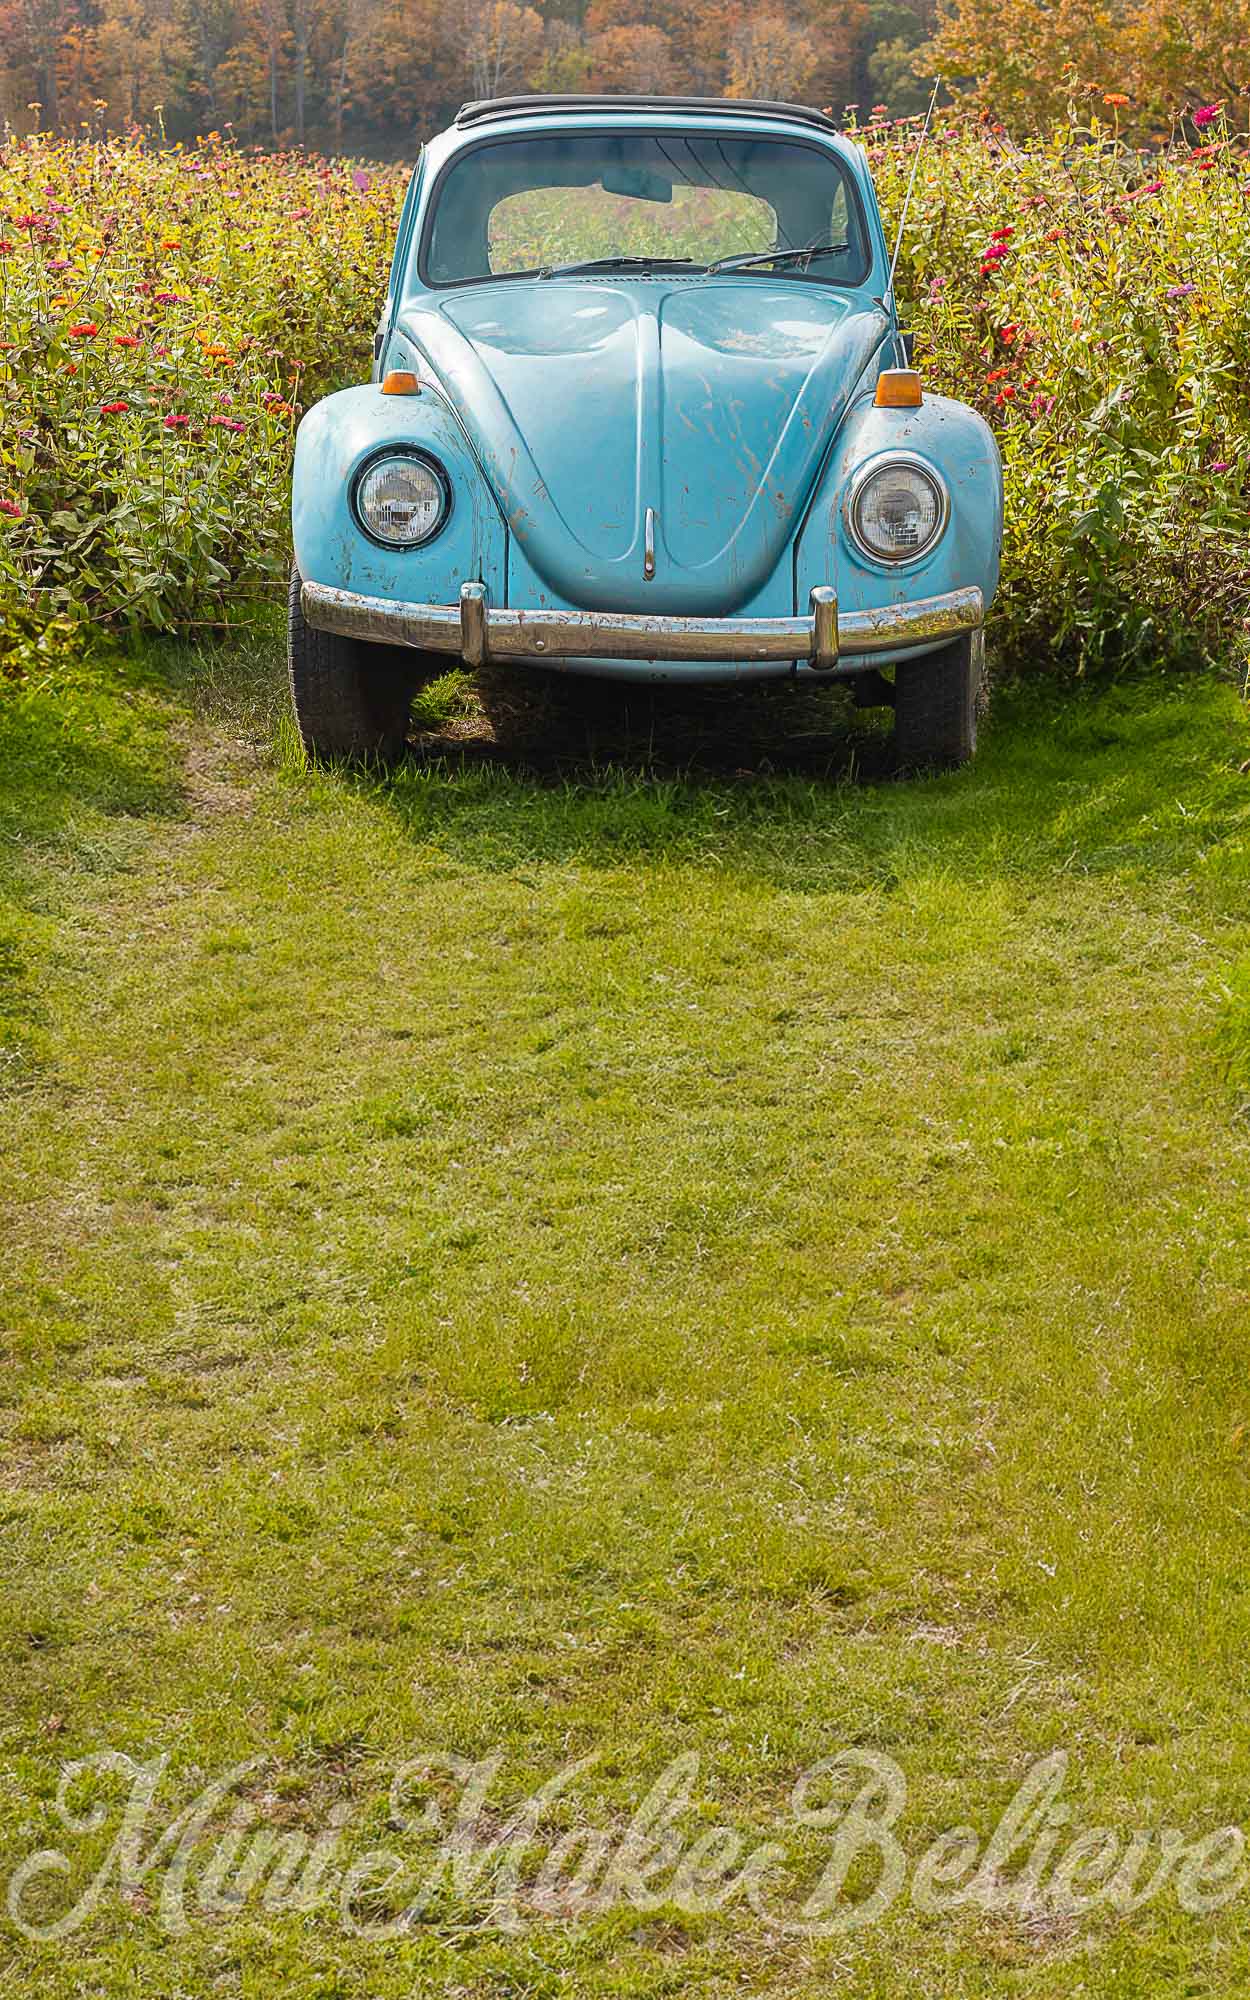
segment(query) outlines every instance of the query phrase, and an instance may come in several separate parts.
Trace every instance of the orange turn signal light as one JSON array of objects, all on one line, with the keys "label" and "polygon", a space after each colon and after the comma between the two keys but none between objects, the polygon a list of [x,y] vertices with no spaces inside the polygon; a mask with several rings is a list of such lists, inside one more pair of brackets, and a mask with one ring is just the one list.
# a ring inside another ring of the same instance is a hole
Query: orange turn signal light
[{"label": "orange turn signal light", "polygon": [[381,385],[381,393],[388,395],[412,395],[420,393],[419,377],[413,372],[405,370],[391,370],[386,373]]},{"label": "orange turn signal light", "polygon": [[888,369],[882,371],[878,379],[874,401],[877,408],[910,408],[921,407],[923,400],[921,377],[917,371],[910,369]]}]

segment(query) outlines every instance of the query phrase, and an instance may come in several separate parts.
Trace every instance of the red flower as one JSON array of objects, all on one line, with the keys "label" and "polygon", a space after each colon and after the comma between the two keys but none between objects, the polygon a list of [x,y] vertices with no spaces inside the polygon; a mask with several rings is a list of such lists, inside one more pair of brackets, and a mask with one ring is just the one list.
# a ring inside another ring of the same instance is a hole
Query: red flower
[{"label": "red flower", "polygon": [[245,422],[218,414],[213,414],[208,419],[209,425],[222,427],[234,432],[242,432],[246,430],[247,426]]},{"label": "red flower", "polygon": [[135,349],[141,345],[139,338],[131,334],[121,334],[114,336],[114,344],[122,348]]},{"label": "red flower", "polygon": [[6,255],[10,254],[14,251],[15,247],[14,243],[8,239],[0,239],[0,255]]},{"label": "red flower", "polygon": [[93,338],[98,332],[98,325],[94,322],[86,321],[70,325],[67,330],[70,336],[76,338]]},{"label": "red flower", "polygon": [[1006,378],[1010,372],[1009,368],[1001,367],[989,372],[985,378],[987,385],[991,385]]},{"label": "red flower", "polygon": [[126,401],[120,400],[114,402],[104,403],[100,406],[101,414],[108,415],[127,413],[130,407]]},{"label": "red flower", "polygon": [[1017,391],[1015,385],[1008,382],[998,393],[995,399],[997,405],[1002,406],[1016,397]]},{"label": "red flower", "polygon": [[991,241],[1005,243],[1015,232],[1014,226],[1008,225],[994,230],[991,234]]},{"label": "red flower", "polygon": [[191,420],[187,414],[171,414],[162,419],[165,428],[175,429],[187,426]]},{"label": "red flower", "polygon": [[1015,341],[1019,328],[1017,323],[1008,323],[999,328],[999,335],[1004,344],[1010,345]]}]

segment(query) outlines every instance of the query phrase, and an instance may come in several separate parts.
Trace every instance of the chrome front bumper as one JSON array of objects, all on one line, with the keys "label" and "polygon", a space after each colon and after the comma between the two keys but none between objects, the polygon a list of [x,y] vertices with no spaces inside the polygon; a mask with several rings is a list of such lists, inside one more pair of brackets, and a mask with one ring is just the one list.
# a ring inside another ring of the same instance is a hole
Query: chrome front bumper
[{"label": "chrome front bumper", "polygon": [[463,584],[458,605],[403,603],[307,582],[302,587],[302,612],[308,625],[345,636],[455,655],[472,667],[499,660],[594,659],[709,662],[803,662],[820,673],[871,666],[875,656],[936,644],[982,627],[984,608],[981,589],[972,587],[877,610],[839,613],[835,591],[825,586],[812,589],[808,616],[756,618],[690,618],[647,614],[489,608],[483,583]]}]

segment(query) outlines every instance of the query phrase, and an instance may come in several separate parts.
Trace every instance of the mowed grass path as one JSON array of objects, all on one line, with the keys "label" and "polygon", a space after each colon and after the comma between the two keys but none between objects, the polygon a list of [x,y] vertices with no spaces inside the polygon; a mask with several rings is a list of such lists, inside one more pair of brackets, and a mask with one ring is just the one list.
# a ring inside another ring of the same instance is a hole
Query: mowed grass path
[{"label": "mowed grass path", "polygon": [[[46,775],[36,715],[9,758],[11,1091],[5,1096],[0,1803],[5,1872],[40,1845],[67,1846],[81,1888],[111,1836],[68,1841],[52,1806],[61,1763],[105,1748],[170,1759],[160,1796],[169,1818],[210,1777],[257,1755],[256,1823],[316,1828],[334,1803],[351,1806],[350,1846],[386,1845],[390,1774],[422,1749],[506,1754],[494,1817],[576,1757],[598,1756],[562,1820],[620,1827],[672,1756],[700,1753],[693,1824],[780,1836],[800,1771],[852,1742],[895,1758],[909,1785],[898,1834],[913,1858],[945,1827],[992,1828],[1033,1759],[1065,1748],[1073,1826],[1210,1828],[1250,1820],[1250,1142],[1244,973],[1250,926],[1250,733],[1233,690],[1196,683],[1004,700],[973,771],[909,785],[713,770],[668,777],[577,760],[563,775],[421,764],[385,784],[275,764],[269,722],[227,688],[184,722],[172,770],[150,691]],[[1131,1918],[1074,1924],[896,1909],[865,1932],[821,1943],[779,1934],[750,1913],[622,1912],[500,1936],[452,1899],[400,1941],[348,1937],[332,1904],[304,1918],[245,1908],[166,1938],[150,1885],[106,1896],[80,1933],[45,1947],[0,1932],[4,1991],[14,1995],[548,1996],[1225,1994],[1250,1990],[1247,1900],[1203,1919],[1165,1897]]]}]

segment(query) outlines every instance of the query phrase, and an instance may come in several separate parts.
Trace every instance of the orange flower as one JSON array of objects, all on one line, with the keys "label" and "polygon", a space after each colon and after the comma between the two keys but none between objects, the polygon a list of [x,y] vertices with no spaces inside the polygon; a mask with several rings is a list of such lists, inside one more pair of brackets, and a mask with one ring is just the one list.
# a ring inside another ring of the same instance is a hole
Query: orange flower
[{"label": "orange flower", "polygon": [[1126,106],[1131,101],[1127,95],[1120,93],[1106,93],[1103,99],[1105,105],[1118,108]]},{"label": "orange flower", "polygon": [[123,348],[138,348],[141,344],[139,338],[131,334],[121,334],[114,336],[114,344]]},{"label": "orange flower", "polygon": [[71,324],[67,330],[70,337],[77,338],[93,338],[98,332],[97,323],[88,321]]}]

